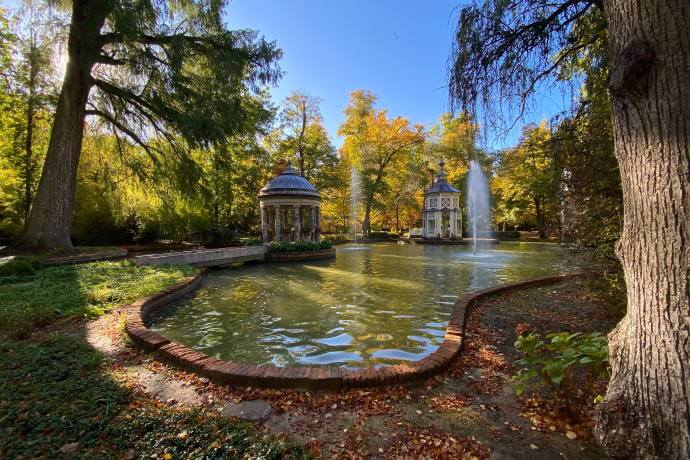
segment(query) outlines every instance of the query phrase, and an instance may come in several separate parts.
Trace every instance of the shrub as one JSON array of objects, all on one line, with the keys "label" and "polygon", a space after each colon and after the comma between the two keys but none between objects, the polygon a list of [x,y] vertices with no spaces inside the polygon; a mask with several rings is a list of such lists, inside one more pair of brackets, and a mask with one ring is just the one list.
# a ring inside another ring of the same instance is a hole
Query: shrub
[{"label": "shrub", "polygon": [[399,239],[399,235],[395,233],[383,232],[371,232],[368,234],[364,235],[366,239]]},{"label": "shrub", "polygon": [[547,334],[544,341],[537,333],[531,333],[518,337],[514,347],[525,355],[516,363],[522,367],[512,379],[516,384],[516,394],[521,395],[527,387],[546,387],[564,404],[568,410],[579,394],[590,395],[591,391],[578,392],[577,389],[592,390],[595,381],[608,378],[608,356],[607,339],[599,333],[574,333],[562,332]]},{"label": "shrub", "polygon": [[0,261],[0,277],[29,277],[35,275],[40,268],[40,265],[36,259],[27,257],[15,257],[6,259],[6,261]]},{"label": "shrub", "polygon": [[295,242],[275,242],[271,243],[272,252],[277,253],[300,252],[325,250],[333,247],[330,241],[325,240],[320,242],[299,241]]},{"label": "shrub", "polygon": [[260,246],[263,244],[263,240],[259,238],[248,238],[242,240],[242,245],[245,246]]},{"label": "shrub", "polygon": [[330,234],[328,235],[324,235],[322,236],[322,240],[326,241],[330,241],[331,243],[336,244],[348,242],[350,241],[350,239],[347,235],[343,234]]},{"label": "shrub", "polygon": [[600,301],[615,318],[623,318],[627,308],[627,301],[626,286],[623,272],[620,265],[612,263],[602,263],[598,266],[592,264],[587,272],[585,286],[589,293]]}]

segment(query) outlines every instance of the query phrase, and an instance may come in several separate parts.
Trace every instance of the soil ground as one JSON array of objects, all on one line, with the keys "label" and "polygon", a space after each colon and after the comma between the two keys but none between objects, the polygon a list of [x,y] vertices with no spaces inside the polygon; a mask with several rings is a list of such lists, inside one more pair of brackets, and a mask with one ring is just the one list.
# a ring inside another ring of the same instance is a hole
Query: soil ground
[{"label": "soil ground", "polygon": [[42,333],[77,335],[109,356],[113,373],[143,394],[172,406],[194,406],[204,411],[229,412],[227,407],[243,401],[261,400],[270,403],[271,412],[255,423],[258,429],[308,444],[313,455],[328,458],[490,458],[494,459],[543,458],[589,459],[606,457],[593,441],[587,423],[575,426],[537,414],[530,406],[530,398],[517,398],[509,376],[515,371],[513,364],[519,357],[513,345],[517,337],[516,326],[526,322],[532,331],[593,331],[608,332],[616,324],[605,307],[587,295],[580,281],[567,281],[556,285],[528,289],[495,297],[477,306],[470,315],[464,352],[446,373],[423,382],[379,389],[355,389],[338,392],[314,392],[221,387],[201,378],[163,364],[132,348],[122,331],[122,317],[117,313],[108,314],[96,321],[62,326]]}]

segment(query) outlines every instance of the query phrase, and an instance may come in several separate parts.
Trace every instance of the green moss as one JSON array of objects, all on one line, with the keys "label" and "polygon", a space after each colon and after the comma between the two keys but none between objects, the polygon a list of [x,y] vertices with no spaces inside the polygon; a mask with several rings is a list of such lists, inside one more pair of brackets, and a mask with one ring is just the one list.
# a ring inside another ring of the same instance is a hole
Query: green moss
[{"label": "green moss", "polygon": [[105,358],[78,339],[61,337],[38,343],[20,342],[0,342],[0,454],[0,458],[56,458],[62,456],[60,450],[70,446],[76,458],[122,458],[133,452],[139,458],[164,458],[168,453],[174,458],[303,458],[307,455],[300,447],[263,436],[251,425],[197,411],[172,409],[138,398],[111,376]]},{"label": "green moss", "polygon": [[0,285],[0,335],[12,337],[21,337],[33,329],[53,322],[62,317],[85,317],[92,318],[100,315],[112,308],[131,302],[141,297],[153,294],[193,273],[195,269],[185,266],[149,266],[139,267],[128,261],[118,261],[43,268],[35,274],[29,282]]}]

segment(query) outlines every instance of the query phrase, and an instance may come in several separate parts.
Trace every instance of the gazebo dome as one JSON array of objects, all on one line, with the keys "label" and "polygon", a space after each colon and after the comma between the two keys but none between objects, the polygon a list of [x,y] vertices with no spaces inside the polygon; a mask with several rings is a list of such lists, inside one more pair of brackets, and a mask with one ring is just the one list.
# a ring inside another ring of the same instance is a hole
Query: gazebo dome
[{"label": "gazebo dome", "polygon": [[281,174],[271,180],[260,190],[259,195],[261,197],[281,195],[292,195],[316,197],[320,197],[319,193],[311,183],[299,174],[297,169],[288,164]]},{"label": "gazebo dome", "polygon": [[262,237],[264,242],[275,241],[320,241],[320,204],[321,198],[317,189],[298,173],[298,170],[289,164],[282,173],[271,180],[260,190],[258,195],[261,211]]},{"label": "gazebo dome", "polygon": [[460,193],[460,191],[448,183],[446,179],[446,174],[444,170],[445,163],[442,159],[439,163],[440,167],[440,170],[436,177],[434,182],[430,188],[426,192],[426,194],[437,193]]}]

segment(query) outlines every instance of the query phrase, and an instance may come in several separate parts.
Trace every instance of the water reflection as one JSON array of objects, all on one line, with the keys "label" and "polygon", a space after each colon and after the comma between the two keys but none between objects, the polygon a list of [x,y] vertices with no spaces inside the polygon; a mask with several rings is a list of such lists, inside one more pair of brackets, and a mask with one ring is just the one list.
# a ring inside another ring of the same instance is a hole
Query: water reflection
[{"label": "water reflection", "polygon": [[337,259],[303,264],[263,264],[211,272],[206,276],[202,286],[193,296],[183,299],[154,318],[152,328],[172,339],[220,358],[255,364],[271,363],[281,366],[308,365],[342,365],[352,367],[398,363],[422,358],[435,350],[442,341],[450,310],[456,298],[465,293],[498,284],[557,273],[562,269],[559,248],[554,245],[527,243],[505,243],[476,257],[467,246],[407,246],[392,244],[361,246],[349,245],[338,247]]}]

